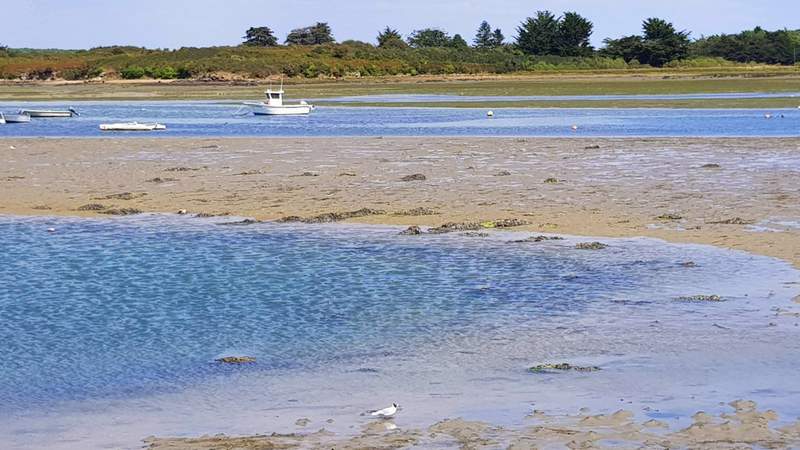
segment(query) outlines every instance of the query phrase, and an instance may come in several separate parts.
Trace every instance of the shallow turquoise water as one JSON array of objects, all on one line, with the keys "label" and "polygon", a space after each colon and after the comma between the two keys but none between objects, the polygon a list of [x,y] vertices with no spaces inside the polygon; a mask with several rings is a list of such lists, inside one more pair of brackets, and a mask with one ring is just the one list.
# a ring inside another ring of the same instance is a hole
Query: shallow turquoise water
[{"label": "shallow turquoise water", "polygon": [[662,256],[638,262],[611,250],[602,265],[590,261],[580,251],[561,252],[522,245],[488,245],[467,240],[431,239],[424,242],[369,230],[356,233],[269,225],[248,228],[203,224],[114,221],[55,220],[56,234],[43,233],[49,220],[0,220],[0,284],[7,287],[0,296],[0,341],[6,354],[18,355],[3,365],[0,408],[29,407],[32,402],[110,395],[173,386],[223,370],[211,363],[214,358],[234,352],[258,356],[260,370],[291,367],[307,368],[365,355],[412,352],[421,341],[440,340],[451,334],[467,334],[482,328],[512,325],[559,313],[579,313],[587,304],[638,291],[657,280],[656,274],[670,274],[678,279],[688,276],[672,258]]},{"label": "shallow turquoise water", "polygon": [[[772,259],[707,247],[672,245],[648,239],[603,240],[611,245],[602,251],[575,250],[576,238],[532,244],[511,243],[527,234],[497,232],[486,239],[454,235],[407,237],[393,227],[282,225],[223,226],[213,219],[148,215],[105,220],[0,217],[0,349],[6,356],[0,370],[0,434],[12,434],[20,446],[48,443],[65,430],[84,429],[115,416],[150,425],[133,436],[170,433],[169,420],[180,420],[179,432],[264,431],[234,428],[248,422],[240,415],[263,416],[265,407],[287,408],[321,401],[326,408],[379,400],[374,392],[391,392],[409,404],[429,389],[431,380],[440,380],[456,397],[434,397],[443,415],[463,414],[492,419],[512,412],[495,408],[506,401],[516,418],[534,388],[537,402],[562,406],[625,397],[678,409],[741,396],[769,402],[782,413],[798,414],[799,387],[791,381],[800,353],[793,319],[774,319],[770,308],[788,303],[800,278],[788,264]],[[603,365],[608,370],[590,379],[558,378],[531,385],[524,368],[535,362],[567,360]],[[248,367],[221,367],[212,360],[231,353],[257,356],[258,363]],[[676,302],[677,295],[722,294],[724,303]],[[742,365],[742,357],[760,377],[724,376]],[[229,398],[260,399],[255,403],[226,403]],[[566,388],[576,395],[569,400],[557,395]],[[133,429],[114,421],[107,428]],[[489,382],[493,395],[479,395]],[[691,259],[697,266],[688,268],[680,264]],[[206,420],[218,428],[203,428]]]}]

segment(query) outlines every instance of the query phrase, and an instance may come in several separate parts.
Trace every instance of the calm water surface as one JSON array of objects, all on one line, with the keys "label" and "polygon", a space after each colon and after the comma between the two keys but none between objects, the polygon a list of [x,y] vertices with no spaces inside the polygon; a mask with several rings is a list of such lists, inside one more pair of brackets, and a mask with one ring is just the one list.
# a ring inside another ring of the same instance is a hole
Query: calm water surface
[{"label": "calm water surface", "polygon": [[[494,118],[487,118],[485,109],[463,108],[381,108],[321,106],[308,117],[290,117],[241,115],[239,105],[215,102],[74,102],[69,105],[62,103],[20,103],[0,102],[0,111],[12,112],[22,108],[62,108],[73,106],[81,112],[81,117],[66,119],[34,119],[30,124],[9,124],[0,126],[0,137],[70,136],[75,137],[110,136],[97,128],[102,123],[137,121],[164,123],[169,128],[162,132],[116,132],[113,136],[419,136],[722,136],[800,136],[800,109],[759,110],[755,109],[620,109],[505,108],[496,109]],[[772,119],[766,119],[764,114],[772,114]],[[579,126],[577,131],[572,130],[573,125]]]},{"label": "calm water surface", "polygon": [[[580,406],[614,407],[622,397],[630,409],[653,405],[652,415],[675,417],[740,397],[752,398],[789,416],[800,414],[800,390],[795,377],[800,357],[800,331],[793,316],[777,317],[774,308],[785,308],[798,290],[799,273],[779,260],[702,246],[674,245],[647,239],[604,240],[610,247],[600,251],[576,250],[576,238],[538,243],[513,243],[525,233],[493,233],[485,239],[459,235],[401,237],[393,227],[280,225],[222,226],[219,220],[144,214],[140,217],[101,220],[48,218],[0,217],[0,347],[6,356],[0,370],[0,432],[13,447],[89,445],[133,447],[145,435],[278,430],[302,416],[322,420],[333,416],[345,431],[361,410],[377,402],[399,401],[409,409],[400,419],[412,423],[458,415],[502,422],[520,420],[531,407],[574,413]],[[565,361],[603,366],[599,373],[539,377],[524,370],[533,363]],[[212,362],[221,355],[254,355],[259,361],[248,367],[224,367]],[[721,294],[725,302],[699,303],[674,300],[680,295]]]},{"label": "calm water surface", "polygon": [[320,101],[340,103],[389,103],[474,102],[482,101],[491,102],[538,101],[602,101],[625,100],[688,100],[741,99],[780,98],[800,98],[800,92],[746,93],[735,93],[705,93],[683,94],[627,94],[605,95],[544,95],[522,96],[487,96],[427,94],[393,94],[352,96],[317,99]]}]

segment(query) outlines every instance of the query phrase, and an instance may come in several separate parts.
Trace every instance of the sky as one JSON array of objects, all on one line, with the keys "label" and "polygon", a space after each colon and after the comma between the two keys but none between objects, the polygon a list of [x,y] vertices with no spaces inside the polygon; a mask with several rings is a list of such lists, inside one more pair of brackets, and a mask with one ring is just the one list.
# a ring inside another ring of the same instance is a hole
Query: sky
[{"label": "sky", "polygon": [[736,32],[758,26],[768,29],[800,29],[800,0],[540,0],[283,0],[0,0],[0,44],[14,47],[79,49],[111,45],[131,45],[159,48],[195,47],[239,44],[246,29],[252,26],[270,26],[282,41],[291,29],[321,21],[330,23],[337,41],[352,39],[374,42],[377,31],[388,25],[407,36],[414,29],[438,27],[452,34],[458,33],[471,41],[480,22],[486,19],[494,28],[500,27],[508,38],[513,38],[518,23],[538,10],[547,9],[557,13],[575,10],[595,23],[593,44],[599,46],[604,38],[638,33],[645,17],[661,17],[673,22],[677,28],[689,30],[695,38],[705,35]]}]

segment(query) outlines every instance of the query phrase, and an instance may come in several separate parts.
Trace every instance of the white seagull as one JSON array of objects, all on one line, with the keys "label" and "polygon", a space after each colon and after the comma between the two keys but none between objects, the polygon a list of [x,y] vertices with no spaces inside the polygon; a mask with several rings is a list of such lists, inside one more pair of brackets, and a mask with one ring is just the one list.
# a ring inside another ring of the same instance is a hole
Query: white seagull
[{"label": "white seagull", "polygon": [[382,409],[374,411],[370,411],[370,415],[374,417],[383,418],[389,418],[394,416],[398,410],[398,406],[396,403],[392,403],[392,406]]}]

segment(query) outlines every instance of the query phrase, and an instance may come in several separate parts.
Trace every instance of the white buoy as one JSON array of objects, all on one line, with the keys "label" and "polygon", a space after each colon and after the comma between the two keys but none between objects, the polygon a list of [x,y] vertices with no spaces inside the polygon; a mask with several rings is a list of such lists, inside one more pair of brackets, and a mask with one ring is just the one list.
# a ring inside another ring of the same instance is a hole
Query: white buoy
[{"label": "white buoy", "polygon": [[487,116],[489,117],[493,117],[494,115],[493,110],[492,112],[491,110],[487,112]]}]

